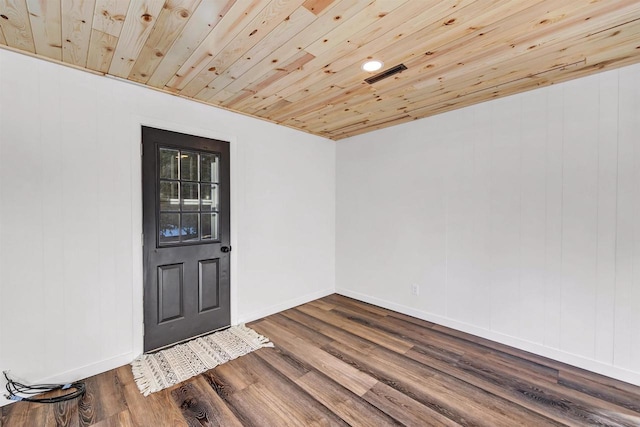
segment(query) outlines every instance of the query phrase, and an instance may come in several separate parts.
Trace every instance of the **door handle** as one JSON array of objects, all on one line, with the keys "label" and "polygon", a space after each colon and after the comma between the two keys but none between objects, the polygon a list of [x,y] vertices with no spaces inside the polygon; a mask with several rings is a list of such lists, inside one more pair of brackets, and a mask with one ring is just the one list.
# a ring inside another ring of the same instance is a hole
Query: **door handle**
[{"label": "door handle", "polygon": [[232,248],[230,247],[232,246],[223,246],[220,248],[221,252],[226,253],[230,252]]}]

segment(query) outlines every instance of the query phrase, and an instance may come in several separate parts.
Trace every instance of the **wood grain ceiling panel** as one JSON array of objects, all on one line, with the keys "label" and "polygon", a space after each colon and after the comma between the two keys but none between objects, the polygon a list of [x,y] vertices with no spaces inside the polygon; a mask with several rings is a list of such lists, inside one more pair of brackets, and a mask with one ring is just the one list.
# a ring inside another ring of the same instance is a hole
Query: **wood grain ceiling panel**
[{"label": "wood grain ceiling panel", "polygon": [[[113,75],[197,101],[243,113],[336,140],[497,98],[640,61],[640,0],[167,0],[0,0],[0,47],[100,73]],[[403,63],[408,70],[370,85],[363,80],[373,75],[361,70],[361,63],[372,57],[385,62],[385,69]]]},{"label": "wood grain ceiling panel", "polygon": [[0,27],[4,35],[7,45],[16,49],[31,53],[35,53],[35,46],[30,23],[28,10],[25,1],[17,0],[3,0],[0,10]]}]

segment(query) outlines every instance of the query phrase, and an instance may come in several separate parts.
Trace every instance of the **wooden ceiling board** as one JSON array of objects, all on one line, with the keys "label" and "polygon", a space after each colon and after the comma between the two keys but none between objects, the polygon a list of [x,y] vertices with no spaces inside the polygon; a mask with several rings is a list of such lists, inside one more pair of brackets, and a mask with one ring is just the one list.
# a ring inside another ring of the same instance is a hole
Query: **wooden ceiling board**
[{"label": "wooden ceiling board", "polygon": [[[154,27],[163,8],[163,2],[155,0],[132,0],[129,6],[128,10],[113,58],[108,74],[123,78],[128,77],[138,57],[143,50],[144,45]],[[170,3],[168,1],[164,6],[168,8]]]},{"label": "wooden ceiling board", "polygon": [[175,75],[185,62],[202,42],[208,37],[211,32],[226,15],[237,0],[228,0],[226,1],[202,1],[189,19],[182,32],[174,42],[167,52],[165,52],[163,58],[150,77],[141,78],[140,82],[145,83],[153,87],[159,88],[163,88],[168,81]]},{"label": "wooden ceiling board", "polygon": [[[452,50],[456,52],[456,57],[444,62],[454,69],[461,69],[460,58],[468,62],[469,51],[458,55],[457,52],[464,48],[468,41],[481,34],[486,38],[498,33],[492,32],[492,28],[482,24],[479,17],[463,26],[456,26],[451,30],[445,23],[458,19],[456,13],[440,17],[434,24],[425,26],[423,30],[392,45],[389,52],[382,50],[374,54],[375,57],[384,57],[391,58],[391,64],[404,63],[410,69],[398,75],[393,79],[380,82],[374,86],[379,94],[387,86],[398,87],[398,80],[406,79],[413,74],[419,73],[421,77],[429,73],[425,70],[420,69],[421,63],[429,63],[446,52]],[[330,77],[319,82],[320,86],[326,82],[331,86],[320,88],[317,84],[308,88],[313,92],[318,91],[327,95],[331,92],[340,93],[345,93],[345,89],[351,90],[354,86],[363,84],[362,80],[353,78],[352,73],[348,73],[345,81],[344,70],[349,68],[343,66]],[[413,46],[422,46],[419,40],[429,35],[429,50],[411,48]],[[478,15],[478,9],[472,8],[467,13],[463,10],[459,12],[469,16]],[[510,8],[514,2],[502,1],[496,8],[505,7]],[[500,40],[492,42],[500,45],[500,50],[504,51],[503,36],[499,36]],[[361,58],[354,62],[350,61],[347,65],[352,67],[361,62]],[[521,1],[516,3],[523,6],[529,6],[532,2]],[[305,111],[305,110],[288,112],[293,115],[297,115]],[[274,120],[285,120],[287,116],[277,116]],[[322,105],[324,99],[317,99],[317,105]],[[283,94],[286,100],[294,101],[294,99]],[[308,105],[303,107],[307,111],[314,108]],[[437,74],[438,70],[436,67],[428,67],[434,69]],[[476,8],[482,2],[475,2]],[[447,46],[451,44],[455,44],[451,49]],[[481,49],[479,56],[484,56]],[[403,52],[398,55],[394,52]],[[511,19],[511,14],[506,16]],[[344,58],[349,62],[349,57]],[[345,96],[351,97],[350,93]]]},{"label": "wooden ceiling board", "polygon": [[7,45],[13,48],[31,53],[35,53],[35,46],[26,2],[18,0],[2,0],[0,3],[0,28],[2,29]]},{"label": "wooden ceiling board", "polygon": [[120,36],[130,3],[130,0],[96,0],[95,5],[92,25],[92,29],[118,38]]},{"label": "wooden ceiling board", "polygon": [[57,60],[62,60],[61,20],[60,2],[50,2],[46,0],[27,0],[27,6],[35,47],[35,53]]},{"label": "wooden ceiling board", "polygon": [[93,29],[91,33],[91,37],[90,42],[86,68],[106,74],[108,72],[118,41],[118,37]]},{"label": "wooden ceiling board", "polygon": [[173,0],[166,3],[160,14],[156,23],[149,37],[145,43],[128,77],[131,80],[141,83],[147,82],[147,78],[151,76],[162,60],[165,54],[183,30],[194,11],[199,4],[201,0]]},{"label": "wooden ceiling board", "polygon": [[[213,65],[216,69],[211,80],[194,97],[203,101],[212,102],[215,95],[237,80],[252,68],[255,69],[256,65],[269,56],[269,63],[262,70],[269,68],[280,60],[271,57],[277,47],[281,46],[291,39],[291,34],[297,34],[316,21],[317,16],[304,7],[298,7],[287,19],[283,21],[272,31],[252,48],[240,57],[237,61],[226,68],[220,63]],[[203,80],[208,80],[211,76],[204,75]],[[298,53],[297,48],[295,53]]]},{"label": "wooden ceiling board", "polygon": [[89,53],[87,59],[87,68],[98,72],[107,73],[113,58],[127,13],[130,2],[129,0],[96,0],[92,25],[91,36],[89,46]]},{"label": "wooden ceiling board", "polygon": [[[242,58],[250,58],[249,52],[262,40],[267,39],[280,23],[294,21],[292,26],[285,29],[294,31],[292,35],[295,36],[295,31],[299,20],[305,20],[314,14],[309,13],[303,8],[299,9],[303,0],[288,0],[290,1],[275,4],[271,3],[266,7],[223,49],[202,69],[200,73],[187,84],[181,92],[187,96],[194,97],[217,75]],[[300,13],[296,13],[298,9]]]},{"label": "wooden ceiling board", "polygon": [[61,27],[62,51],[63,62],[82,67],[86,67],[90,42],[95,4],[95,0],[61,0],[62,23]]},{"label": "wooden ceiling board", "polygon": [[[626,38],[626,32],[639,29],[637,25],[628,25],[624,33],[615,34],[618,29],[613,29],[588,36],[581,35],[573,36],[571,47],[566,47],[565,43],[550,43],[548,47],[555,50],[537,50],[535,54],[529,53],[507,57],[503,60],[492,62],[489,55],[483,68],[484,74],[445,71],[446,80],[440,80],[433,74],[429,80],[420,81],[421,76],[416,75],[414,81],[419,82],[412,86],[420,85],[420,89],[431,89],[415,91],[410,85],[401,93],[395,92],[397,96],[401,96],[411,103],[418,102],[422,99],[432,102],[437,92],[449,92],[441,94],[445,98],[453,92],[457,96],[462,93],[475,92],[493,87],[499,84],[532,75],[537,75],[546,71],[566,65],[582,62],[587,66],[586,59],[582,45],[586,43],[596,42],[609,48],[620,40],[624,42],[633,41],[633,36]],[[456,92],[450,90],[450,88],[462,88]],[[390,92],[380,91],[381,96]]]},{"label": "wooden ceiling board", "polygon": [[[553,52],[550,62],[546,65],[541,65],[540,59],[530,55],[525,55],[525,58],[530,59],[523,67],[523,58],[517,58],[511,63],[522,67],[523,76],[539,73],[558,65],[566,64],[570,64],[582,59],[584,62],[584,56],[582,47],[585,42],[585,39],[577,39],[572,42],[573,51],[562,46],[563,52]],[[427,76],[433,84],[438,82],[441,90],[453,87],[471,87],[474,91],[478,90],[477,85],[483,82],[472,81],[441,83],[437,79],[438,73],[432,74],[429,78],[429,73],[421,70],[412,65],[410,68],[418,80],[424,78],[421,76]],[[433,90],[422,90],[418,91],[410,86],[404,85],[404,89],[400,95],[407,94],[406,101],[416,102],[409,97],[414,96],[424,97],[432,102],[435,94]],[[348,108],[357,105],[360,110],[367,105],[377,104],[377,99],[359,99],[355,97],[345,97],[346,101],[342,106]],[[512,76],[517,72],[505,67],[505,62],[500,62],[500,67],[496,67],[496,63],[489,62],[483,68],[490,71],[492,67],[498,69],[493,73],[499,76]],[[464,67],[460,67],[456,62],[445,61],[445,63],[450,64],[455,70],[456,66],[461,72],[459,73],[464,76],[474,76],[474,73],[464,72]],[[392,87],[386,91],[384,85],[380,85],[376,96],[380,97],[391,92],[398,92]],[[411,71],[400,73],[395,79],[400,80],[411,78]],[[481,58],[487,58],[488,61],[499,57],[488,52],[488,55],[477,54]],[[452,70],[442,74],[448,79],[454,76],[454,71]],[[399,82],[392,80],[385,81],[387,85],[400,86]],[[554,63],[554,60],[562,56],[566,60],[558,64]],[[495,86],[496,81],[487,81],[488,87]],[[579,52],[572,58],[569,54],[575,51]],[[467,52],[462,56],[469,58],[469,54],[474,52]],[[505,52],[513,52],[517,49],[511,48]],[[417,106],[411,104],[408,109],[411,110]],[[385,105],[390,104],[386,100],[380,104]],[[439,50],[432,56],[437,56]],[[545,52],[543,49],[536,52]],[[606,40],[606,36],[600,39]],[[589,22],[596,22],[590,19]],[[454,51],[459,50],[459,46]],[[542,67],[537,69],[532,67]],[[616,37],[620,38],[619,33]]]},{"label": "wooden ceiling board", "polygon": [[[112,75],[193,100],[246,114],[336,140],[597,72],[640,62],[640,0],[166,0],[0,0],[0,47],[90,71]],[[384,61],[386,69],[403,62],[407,70],[370,85],[363,81],[374,74],[363,72],[359,66],[369,57]]]},{"label": "wooden ceiling board", "polygon": [[[286,94],[280,93],[286,90],[301,94],[305,100],[309,100],[308,93],[304,91],[308,86],[330,74],[329,70],[325,70],[332,60],[343,55],[335,52],[345,45],[349,51],[357,47],[349,43],[350,35],[356,34],[364,29],[374,25],[377,21],[381,21],[395,9],[400,3],[405,4],[406,0],[395,2],[391,1],[371,3],[348,20],[344,20],[341,15],[334,15],[334,19],[341,24],[322,36],[310,45],[303,49],[317,57],[316,59],[307,65],[304,70],[295,70],[300,72],[291,73],[274,84],[265,87],[256,95],[257,99],[264,98],[277,94],[286,99]],[[243,108],[244,106],[231,107],[229,108]],[[225,102],[221,105],[229,107]],[[400,25],[396,21],[394,25]],[[359,65],[356,70],[360,71]]]},{"label": "wooden ceiling board", "polygon": [[184,63],[170,80],[163,85],[170,90],[180,91],[207,66],[207,64],[233,40],[263,9],[265,1],[261,0],[253,0],[249,3],[241,2],[243,7],[238,7],[238,2],[222,18],[213,29],[202,43],[197,47],[193,53]]},{"label": "wooden ceiling board", "polygon": [[[232,83],[224,87],[227,93],[234,93],[263,78],[266,70],[276,64],[286,63],[301,50],[307,51],[308,46],[323,36],[327,31],[337,27],[369,5],[372,0],[355,0],[351,2],[338,2],[335,7],[325,9],[317,14],[318,18],[296,37],[290,39],[278,48],[270,55],[240,76],[231,76]],[[233,96],[214,96],[206,100],[213,103],[222,104]],[[209,84],[217,87],[219,83],[215,80]],[[230,73],[236,69],[230,69],[226,71]],[[336,19],[339,15],[340,19]]]},{"label": "wooden ceiling board", "polygon": [[[304,81],[296,82],[278,93],[283,98],[293,102],[292,111],[281,110],[278,116],[270,118],[277,121],[286,119],[288,115],[302,114],[324,104],[323,99],[314,99],[314,104],[296,102],[307,97],[305,89],[312,93],[321,93],[328,97],[338,92],[350,97],[358,85],[364,84],[361,74],[354,76],[353,69],[359,69],[361,63],[370,57],[388,58],[387,67],[406,61],[413,55],[423,55],[425,50],[416,48],[423,33],[435,38],[439,29],[445,27],[447,32],[451,31],[446,23],[458,19],[453,15],[458,11],[468,10],[467,15],[472,16],[478,12],[477,8],[483,6],[481,2],[465,1],[445,2],[438,3],[436,8],[429,9],[424,13],[417,13],[417,19],[410,20],[406,28],[402,20],[398,21],[393,13],[383,17],[394,20],[383,28],[393,28],[377,38],[370,27],[352,37],[357,43],[349,44],[350,48],[341,50],[337,49],[333,53],[332,62],[305,77]],[[413,26],[411,21],[419,21],[423,24],[418,29]],[[509,3],[509,0],[503,0],[499,3]],[[386,54],[385,49],[394,51]],[[299,112],[295,107],[302,108]]]}]

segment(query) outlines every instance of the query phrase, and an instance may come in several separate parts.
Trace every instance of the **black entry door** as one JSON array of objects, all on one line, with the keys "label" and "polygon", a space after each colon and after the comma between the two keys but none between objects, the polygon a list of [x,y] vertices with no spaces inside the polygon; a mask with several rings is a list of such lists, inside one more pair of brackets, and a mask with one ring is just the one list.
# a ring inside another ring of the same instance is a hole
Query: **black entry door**
[{"label": "black entry door", "polygon": [[142,127],[143,150],[144,312],[144,350],[148,351],[230,325],[230,222],[229,159],[229,146],[227,142],[146,127]]}]

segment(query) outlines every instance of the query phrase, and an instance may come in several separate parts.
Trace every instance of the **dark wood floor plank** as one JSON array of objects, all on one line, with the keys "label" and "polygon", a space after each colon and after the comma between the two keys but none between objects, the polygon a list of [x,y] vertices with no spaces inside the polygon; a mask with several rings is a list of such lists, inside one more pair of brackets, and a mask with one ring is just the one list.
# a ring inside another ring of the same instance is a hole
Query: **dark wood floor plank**
[{"label": "dark wood floor plank", "polygon": [[282,314],[290,320],[314,329],[325,336],[342,343],[350,345],[359,350],[365,352],[376,347],[376,344],[368,340],[363,339],[345,330],[327,323],[322,320],[304,313],[298,310],[288,310],[282,313]]},{"label": "dark wood floor plank", "polygon": [[328,312],[311,306],[301,306],[297,309],[302,312],[322,320],[334,326],[345,329],[354,334],[398,353],[402,353],[410,349],[413,345],[401,339],[396,336],[373,329],[345,318],[331,311]]},{"label": "dark wood floor plank", "polygon": [[262,350],[262,351],[254,353],[274,369],[298,385],[326,407],[345,421],[352,425],[394,425],[397,421],[388,417],[382,412],[359,397],[326,376],[321,372],[308,365],[289,352],[276,348]]},{"label": "dark wood floor plank", "polygon": [[252,385],[236,393],[229,395],[226,399],[227,404],[230,406],[235,414],[242,414],[238,417],[243,420],[244,425],[249,426],[265,426],[272,425],[277,426],[281,425],[283,426],[294,425],[291,421],[291,417],[275,408],[270,407],[270,402],[265,397],[261,386]]},{"label": "dark wood floor plank", "polygon": [[435,323],[431,322],[401,313],[392,311],[390,311],[388,317],[392,317],[401,320],[412,323],[418,326],[425,328],[430,328],[436,325]]},{"label": "dark wood floor plank", "polygon": [[256,355],[288,378],[294,381],[312,370],[313,369],[309,367],[290,353],[284,351],[280,348],[267,348],[260,352],[256,352]]},{"label": "dark wood floor plank", "polygon": [[378,408],[402,423],[409,426],[417,426],[450,427],[459,426],[459,424],[411,398],[386,384],[379,382],[366,393],[362,398],[374,406]]},{"label": "dark wood floor plank", "polygon": [[325,347],[328,352],[348,362],[362,370],[366,370],[381,381],[401,391],[410,391],[413,398],[460,424],[465,425],[509,426],[533,424],[537,425],[558,425],[550,420],[509,401],[491,394],[484,390],[437,371],[411,359],[383,348],[379,348],[366,355],[341,344],[335,343]]},{"label": "dark wood floor plank", "polygon": [[558,385],[538,380],[525,381],[501,371],[493,369],[494,365],[477,360],[464,359],[453,365],[447,363],[418,352],[414,349],[406,353],[406,356],[458,379],[466,382],[495,395],[518,404],[534,412],[542,413],[560,423],[567,423],[575,425],[582,425],[585,419],[591,419],[602,418],[602,414],[611,411],[616,413],[627,412],[627,415],[622,415],[611,418],[606,416],[610,425],[626,425],[619,422],[630,414],[627,410],[600,401],[594,400],[589,396],[574,394]]},{"label": "dark wood floor plank", "polygon": [[86,390],[85,394],[78,402],[79,418],[81,426],[89,426],[94,424],[115,414],[119,414],[128,409],[123,391],[123,387],[117,374],[103,373],[87,379],[85,382]]},{"label": "dark wood floor plank", "polygon": [[253,426],[255,420],[253,414],[255,407],[247,407],[245,402],[240,402],[237,396],[249,397],[254,400],[259,400],[269,413],[275,414],[278,419],[286,419],[286,425],[345,425],[342,419],[320,402],[314,398],[295,382],[289,379],[272,366],[264,362],[256,353],[245,356],[254,371],[261,375],[260,381],[227,396],[226,401],[234,408],[236,413],[241,413],[244,419],[250,419]]},{"label": "dark wood floor plank", "polygon": [[213,427],[218,426],[241,427],[242,423],[238,420],[224,402],[206,383],[202,384],[203,380],[202,377],[197,377],[180,385],[172,390],[171,394],[175,402],[182,412],[184,418],[189,426],[198,427]]},{"label": "dark wood floor plank", "polygon": [[625,392],[632,396],[640,396],[640,386],[638,386],[621,381],[581,369],[561,365],[559,369],[560,377],[573,378],[577,381],[590,381],[599,385],[615,394],[619,391]]},{"label": "dark wood floor plank", "polygon": [[240,391],[249,386],[258,382],[261,377],[261,373],[255,371],[247,359],[247,357],[242,357],[221,365],[214,370],[209,371],[208,374],[210,378],[216,378],[225,388],[227,393],[231,394]]},{"label": "dark wood floor plank", "polygon": [[334,294],[251,323],[251,327],[272,340],[275,345],[236,359],[184,382],[146,397],[141,395],[133,379],[129,365],[86,379],[87,393],[83,399],[50,405],[21,402],[0,408],[0,427],[94,426],[98,427],[195,426],[220,425],[229,426],[346,425],[371,427],[401,423],[410,426],[524,426],[569,425],[640,426],[640,387],[612,379],[482,338]]},{"label": "dark wood floor plank", "polygon": [[323,301],[333,304],[337,306],[350,306],[358,308],[364,311],[383,316],[390,315],[391,311],[385,309],[377,306],[348,297],[342,296],[337,294],[333,294],[320,299]]},{"label": "dark wood floor plank", "polygon": [[367,326],[372,325],[377,325],[382,323],[386,320],[388,316],[383,316],[363,311],[356,308],[348,307],[337,306],[330,312],[338,314],[347,319],[357,319],[359,323],[361,323]]},{"label": "dark wood floor plank", "polygon": [[154,393],[146,397],[141,394],[133,378],[130,366],[126,365],[114,370],[120,380],[123,388],[123,392],[134,424],[141,427],[152,427],[164,425],[176,426],[185,425],[186,423],[179,408],[177,407],[170,394],[170,389],[164,390],[162,392]]},{"label": "dark wood floor plank", "polygon": [[306,304],[308,304],[318,308],[326,310],[331,310],[336,307],[335,306],[335,305],[323,299],[317,299],[319,300],[312,301]]},{"label": "dark wood floor plank", "polygon": [[129,410],[126,410],[116,414],[104,419],[99,422],[92,425],[92,427],[137,427],[137,424],[134,423],[133,419]]},{"label": "dark wood floor plank", "polygon": [[280,314],[269,316],[269,320],[275,323],[291,333],[316,346],[321,347],[333,341],[333,339],[319,332],[312,326],[305,325],[297,322],[293,322],[285,316],[287,312],[295,310],[288,310]]},{"label": "dark wood floor plank", "polygon": [[[493,369],[494,364],[477,359],[463,359],[457,364],[460,368],[483,380],[488,383],[492,383],[500,393],[505,393],[505,397],[528,407],[534,406],[536,411],[543,412],[556,419],[571,422],[575,425],[602,425],[636,427],[640,424],[640,415],[621,406],[615,405],[603,400],[596,399],[591,396],[554,384],[539,382],[532,377],[530,381],[525,381]],[[453,372],[449,368],[447,372]]]},{"label": "dark wood floor plank", "polygon": [[50,408],[41,404],[25,402],[18,402],[10,405],[2,407],[3,418],[3,427],[21,427],[46,426]]},{"label": "dark wood floor plank", "polygon": [[72,401],[66,401],[48,405],[50,410],[48,413],[48,419],[45,423],[45,425],[55,425],[59,427],[78,427],[80,424],[78,406],[77,399]]},{"label": "dark wood floor plank", "polygon": [[636,386],[621,383],[619,381],[612,383],[608,381],[605,383],[581,376],[568,372],[560,371],[558,384],[591,396],[595,398],[621,406],[635,412],[640,413],[640,388]]},{"label": "dark wood floor plank", "polygon": [[373,378],[359,371],[348,364],[317,348],[282,329],[268,320],[264,320],[254,325],[254,328],[260,333],[271,338],[276,345],[281,347],[292,353],[304,355],[305,362],[324,373],[335,381],[341,384],[358,396],[360,396],[367,392],[377,381]]},{"label": "dark wood floor plank", "polygon": [[[485,359],[489,359],[495,362],[494,369],[502,369],[512,375],[521,374],[526,377],[535,376],[543,380],[553,383],[557,382],[558,371],[556,369],[527,360],[518,358],[506,353],[486,347],[474,342],[467,341],[458,337],[451,337],[436,330],[428,328],[422,328],[399,319],[389,319],[388,323],[399,330],[405,339],[415,344],[413,350],[430,355],[438,359],[452,363],[456,363],[463,356]],[[379,327],[386,328],[386,324]]]},{"label": "dark wood floor plank", "polygon": [[444,349],[460,356],[472,352],[478,356],[482,356],[489,353],[494,350],[473,342],[467,341],[462,338],[450,336],[433,328],[425,328],[402,319],[399,319],[394,316],[389,316],[387,323],[388,327],[393,328],[404,336],[409,336],[414,341],[424,346],[428,346],[432,345],[438,348]]},{"label": "dark wood floor plank", "polygon": [[244,425],[251,426],[290,426],[294,427],[303,426],[347,426],[342,422],[325,418],[321,419],[313,417],[302,408],[296,410],[292,410],[291,405],[285,401],[286,397],[276,395],[274,390],[261,384],[254,384],[235,394],[228,397],[228,404],[234,407],[238,411],[244,413],[247,420],[250,420]]},{"label": "dark wood floor plank", "polygon": [[451,336],[432,328],[423,328],[406,321],[390,317],[385,324],[378,326],[384,329],[395,328],[408,341],[417,345],[413,348],[422,352],[431,352],[435,357],[445,360],[447,355],[456,355],[448,361],[454,363],[464,355],[471,357],[494,360],[496,364],[495,368],[502,368],[513,375],[520,373],[525,376],[535,376],[550,382],[557,382],[558,370],[535,361],[520,358],[493,348],[485,346],[472,340],[467,340],[463,337]]},{"label": "dark wood floor plank", "polygon": [[446,336],[456,338],[464,342],[475,344],[490,351],[495,351],[506,354],[544,366],[558,370],[563,370],[588,377],[595,375],[589,371],[559,362],[552,359],[541,356],[500,343],[452,329],[441,325],[435,325],[430,329],[440,332]]},{"label": "dark wood floor plank", "polygon": [[350,425],[373,426],[385,426],[402,425],[402,424],[379,409],[371,404],[350,392],[339,384],[318,372],[312,371],[298,379],[296,382],[299,386]]}]

